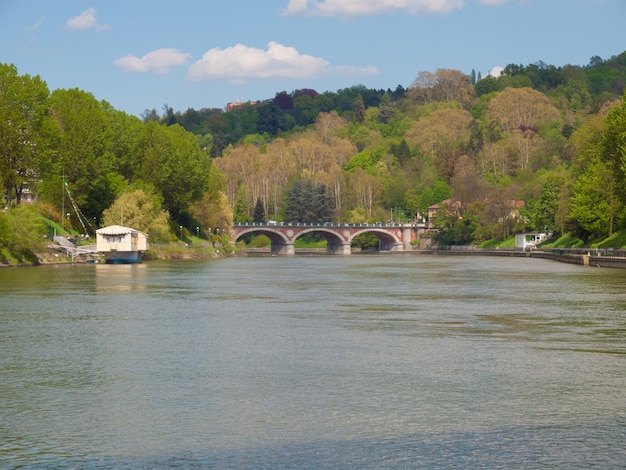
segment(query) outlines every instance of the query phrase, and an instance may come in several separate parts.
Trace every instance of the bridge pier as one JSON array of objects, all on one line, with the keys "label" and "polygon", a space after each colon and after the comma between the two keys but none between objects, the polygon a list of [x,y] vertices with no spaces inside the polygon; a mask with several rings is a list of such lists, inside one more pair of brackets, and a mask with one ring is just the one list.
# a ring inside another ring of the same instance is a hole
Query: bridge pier
[{"label": "bridge pier", "polygon": [[330,254],[347,255],[351,255],[352,252],[350,243],[345,243],[335,244],[327,243],[327,253]]},{"label": "bridge pier", "polygon": [[295,246],[293,242],[289,243],[285,243],[279,244],[272,243],[271,248],[271,255],[295,255]]},{"label": "bridge pier", "polygon": [[403,251],[412,251],[411,241],[413,240],[413,231],[414,231],[413,227],[405,227],[403,228],[402,229],[402,244],[400,248]]}]

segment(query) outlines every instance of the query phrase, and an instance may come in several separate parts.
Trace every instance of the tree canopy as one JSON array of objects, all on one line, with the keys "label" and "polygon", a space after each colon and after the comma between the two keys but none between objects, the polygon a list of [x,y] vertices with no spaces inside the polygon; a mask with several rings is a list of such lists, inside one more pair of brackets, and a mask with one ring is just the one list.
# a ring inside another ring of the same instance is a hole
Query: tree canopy
[{"label": "tree canopy", "polygon": [[[522,230],[571,231],[591,241],[626,228],[626,162],[624,85],[626,81],[626,53],[604,60],[594,57],[587,66],[553,66],[540,62],[526,66],[510,64],[498,78],[445,69],[418,72],[411,86],[374,90],[358,85],[333,92],[320,93],[312,89],[281,91],[266,101],[230,104],[226,109],[189,109],[180,113],[165,104],[162,114],[148,109],[141,118],[130,116],[80,89],[49,91],[43,79],[20,74],[13,65],[0,64],[0,179],[5,207],[20,205],[26,194],[46,205],[49,217],[60,218],[64,180],[85,216],[99,224],[111,222],[118,210],[127,205],[127,218],[138,206],[162,222],[164,213],[171,231],[179,226],[227,229],[235,221],[250,221],[263,218],[293,222],[372,222],[388,220],[393,211],[395,221],[424,220],[431,205],[450,200],[464,211],[462,219],[442,218],[446,242],[464,242],[505,237]],[[152,230],[154,239],[166,239],[165,233],[137,218],[138,229]],[[7,220],[0,229],[5,234]]]}]

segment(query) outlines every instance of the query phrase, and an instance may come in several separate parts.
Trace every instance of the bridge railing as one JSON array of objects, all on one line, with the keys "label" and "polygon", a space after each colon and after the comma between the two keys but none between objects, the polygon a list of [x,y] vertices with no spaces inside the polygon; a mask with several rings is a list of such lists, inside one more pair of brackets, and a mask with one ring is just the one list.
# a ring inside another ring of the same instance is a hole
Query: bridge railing
[{"label": "bridge railing", "polygon": [[341,223],[334,223],[328,222],[324,223],[278,222],[235,222],[232,227],[266,227],[270,228],[279,227],[317,227],[340,228],[374,228],[378,227],[385,228],[391,228],[396,227],[400,228],[409,227],[424,227],[425,223],[363,223],[359,224]]}]

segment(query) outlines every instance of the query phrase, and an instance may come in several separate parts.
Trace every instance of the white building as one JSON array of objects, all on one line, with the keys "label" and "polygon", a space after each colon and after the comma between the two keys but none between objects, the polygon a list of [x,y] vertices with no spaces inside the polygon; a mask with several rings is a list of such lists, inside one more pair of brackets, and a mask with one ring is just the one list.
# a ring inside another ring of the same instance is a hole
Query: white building
[{"label": "white building", "polygon": [[525,250],[534,248],[540,243],[546,240],[549,236],[545,233],[526,233],[524,234],[516,234],[515,239],[515,247],[520,248]]},{"label": "white building", "polygon": [[120,264],[127,263],[137,263],[141,262],[141,252],[149,250],[148,235],[131,228],[117,225],[107,226],[96,231],[96,250],[105,254],[105,261],[108,263]]}]

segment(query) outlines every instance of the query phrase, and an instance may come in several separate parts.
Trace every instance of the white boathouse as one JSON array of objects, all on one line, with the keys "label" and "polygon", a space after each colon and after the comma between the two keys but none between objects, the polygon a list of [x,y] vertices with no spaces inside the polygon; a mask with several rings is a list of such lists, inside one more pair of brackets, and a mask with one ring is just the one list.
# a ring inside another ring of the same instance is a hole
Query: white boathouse
[{"label": "white boathouse", "polygon": [[113,225],[96,230],[96,247],[97,251],[105,254],[105,262],[114,264],[133,263],[137,263],[141,262],[141,253],[149,249],[148,237],[147,234],[131,228],[118,225]]}]

